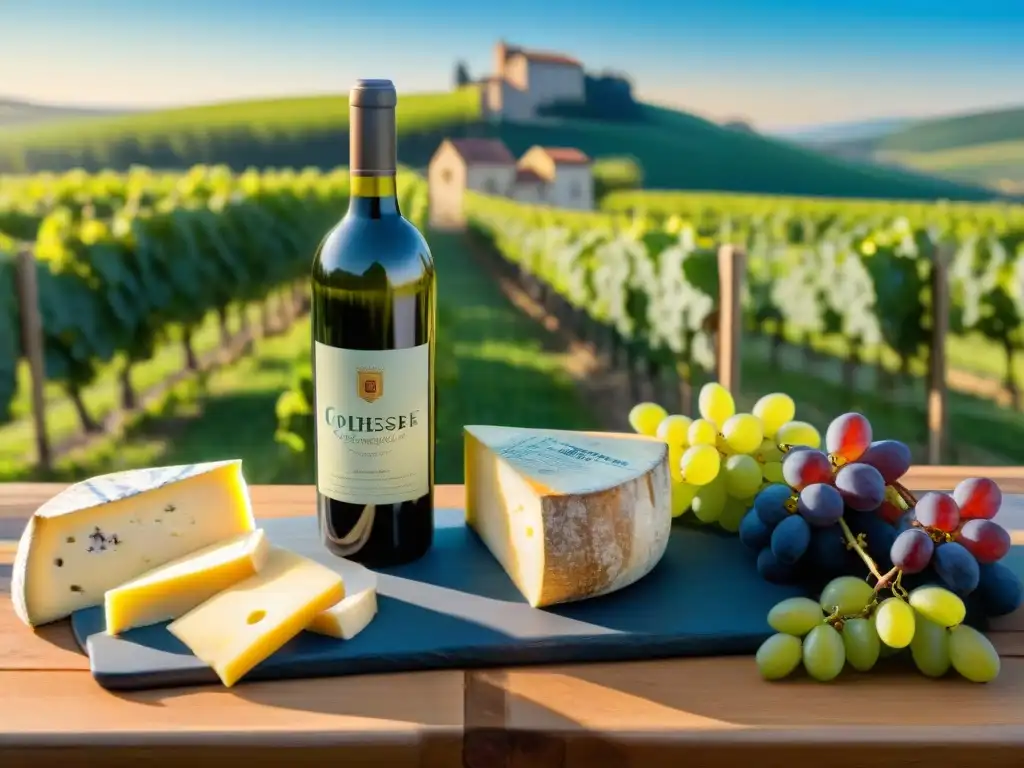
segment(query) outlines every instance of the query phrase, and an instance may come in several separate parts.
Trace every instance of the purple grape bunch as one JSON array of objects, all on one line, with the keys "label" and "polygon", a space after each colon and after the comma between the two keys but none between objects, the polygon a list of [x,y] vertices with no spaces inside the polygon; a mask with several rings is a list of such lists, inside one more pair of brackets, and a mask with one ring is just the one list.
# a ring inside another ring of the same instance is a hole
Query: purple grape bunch
[{"label": "purple grape bunch", "polygon": [[777,583],[805,583],[812,588],[840,575],[865,576],[865,564],[849,542],[852,537],[882,572],[908,587],[936,582],[970,601],[974,610],[988,617],[1008,614],[1024,602],[1024,584],[1002,561],[1010,549],[1010,535],[993,520],[1003,500],[997,484],[987,478],[972,478],[962,481],[951,494],[926,493],[917,501],[899,482],[912,466],[910,449],[897,440],[873,440],[872,424],[860,413],[846,413],[833,420],[826,431],[824,451],[802,446],[790,446],[781,466],[784,482],[764,486],[742,520],[738,531],[741,542],[756,553],[758,571],[765,580]]},{"label": "purple grape bunch", "polygon": [[839,561],[845,560],[843,538],[837,524],[848,513],[872,513],[885,501],[887,485],[897,481],[910,467],[910,451],[904,444],[891,440],[872,442],[872,429],[868,420],[860,413],[847,413],[833,420],[826,431],[824,451],[801,446],[791,448],[782,462],[783,483],[767,486],[755,499],[740,528],[740,540],[758,552],[758,568],[767,580],[787,582],[799,578],[800,565],[809,553],[815,554],[814,561],[834,560],[829,553],[839,545]]},{"label": "purple grape bunch", "polygon": [[987,616],[996,616],[1011,612],[1020,604],[1023,590],[1018,577],[1001,562],[1009,552],[1012,544],[1010,534],[993,520],[1001,507],[1002,495],[998,485],[989,478],[967,478],[957,485],[952,494],[933,492],[924,493],[899,522],[900,532],[893,543],[890,554],[891,562],[906,576],[917,576],[919,581],[933,578],[963,598],[976,592]]}]

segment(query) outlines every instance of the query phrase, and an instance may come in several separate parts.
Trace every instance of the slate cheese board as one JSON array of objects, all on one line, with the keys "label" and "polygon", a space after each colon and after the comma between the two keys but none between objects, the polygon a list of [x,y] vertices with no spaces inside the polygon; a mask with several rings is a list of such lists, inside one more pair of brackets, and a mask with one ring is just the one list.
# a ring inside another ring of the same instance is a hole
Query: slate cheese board
[{"label": "slate cheese board", "polygon": [[[437,509],[434,547],[420,561],[374,572],[328,554],[319,541],[315,517],[260,520],[273,545],[285,547],[338,570],[351,588],[376,581],[379,613],[364,631],[347,642],[304,632],[249,673],[241,682],[435,669],[752,654],[771,633],[765,615],[777,601],[805,592],[800,586],[769,585],[757,574],[754,556],[732,535],[717,529],[675,525],[664,557],[650,574],[633,585],[611,595],[543,609],[530,608],[478,537],[466,527],[462,509]],[[219,684],[218,677],[160,624],[130,631],[119,637],[106,635],[103,608],[90,608],[71,616],[75,639],[89,657],[93,677],[107,690],[128,690]],[[1015,545],[1003,563],[1024,576],[1024,548],[1018,544],[1024,528],[1024,496],[1007,495],[997,520],[1013,534]],[[990,621],[991,629],[1024,629],[1024,608],[1009,616]]]},{"label": "slate cheese board", "polygon": [[[444,510],[436,512],[435,544],[425,557],[413,564],[377,571],[378,615],[362,633],[348,641],[303,633],[249,673],[243,681],[314,677],[449,668],[752,653],[771,632],[766,622],[767,611],[779,600],[800,593],[799,588],[767,584],[757,574],[752,556],[733,535],[675,525],[665,556],[647,577],[617,593],[571,604],[535,610],[528,605],[476,535],[465,526],[463,510]],[[77,642],[89,656],[93,676],[104,689],[129,690],[219,683],[215,674],[165,629],[165,624],[136,629],[115,638],[106,634],[102,607],[75,612],[71,622]],[[313,558],[358,581],[358,566],[331,556],[320,544],[314,518],[288,518],[260,521],[272,543]]]}]

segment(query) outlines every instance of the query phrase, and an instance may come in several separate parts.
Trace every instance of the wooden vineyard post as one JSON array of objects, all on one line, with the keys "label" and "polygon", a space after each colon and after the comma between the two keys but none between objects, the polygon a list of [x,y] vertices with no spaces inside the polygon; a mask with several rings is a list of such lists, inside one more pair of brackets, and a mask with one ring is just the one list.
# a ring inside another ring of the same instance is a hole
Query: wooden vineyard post
[{"label": "wooden vineyard post", "polygon": [[933,249],[933,257],[931,262],[932,328],[929,353],[927,416],[928,432],[928,463],[934,465],[942,464],[946,451],[948,423],[948,413],[947,408],[948,392],[946,364],[946,343],[948,334],[949,320],[948,267],[951,255],[949,245],[939,245]]},{"label": "wooden vineyard post", "polygon": [[745,252],[731,245],[721,245],[718,250],[719,300],[719,316],[717,340],[717,376],[719,383],[735,396],[739,395],[740,379],[740,344],[742,300],[742,284],[745,267],[746,256]]},{"label": "wooden vineyard post", "polygon": [[20,251],[17,256],[17,288],[24,353],[28,361],[31,375],[31,396],[38,466],[48,472],[52,467],[52,458],[46,426],[44,388],[45,381],[44,342],[41,314],[39,310],[38,290],[35,258],[33,252],[27,248]]}]

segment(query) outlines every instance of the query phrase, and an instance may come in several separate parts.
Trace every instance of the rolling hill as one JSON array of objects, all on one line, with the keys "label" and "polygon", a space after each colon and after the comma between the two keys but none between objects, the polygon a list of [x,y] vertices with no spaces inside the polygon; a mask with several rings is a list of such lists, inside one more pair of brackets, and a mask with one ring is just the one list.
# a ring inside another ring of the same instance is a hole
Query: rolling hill
[{"label": "rolling hill", "polygon": [[932,152],[1024,138],[1024,107],[939,118],[918,122],[902,130],[881,137],[877,143],[877,150],[888,152]]},{"label": "rolling hill", "polygon": [[930,152],[900,152],[882,153],[878,156],[884,161],[932,175],[956,180],[972,184],[988,186],[1005,194],[1024,195],[1024,139],[1012,141],[1003,141]]},{"label": "rolling hill", "polygon": [[[498,123],[482,119],[477,89],[468,88],[450,93],[405,95],[399,105],[399,154],[405,164],[424,167],[442,138],[468,136],[502,138],[516,154],[535,144],[575,146],[596,158],[631,155],[643,166],[645,186],[657,189],[698,189],[804,195],[925,199],[944,198],[974,200],[993,196],[989,190],[901,170],[845,160],[755,134],[733,131],[686,113],[644,104],[637,119],[631,123],[549,118],[528,124]],[[237,169],[253,166],[330,167],[347,163],[347,99],[327,96],[229,103],[87,120],[76,119],[36,126],[0,128],[0,173],[44,170],[126,168],[135,163],[170,169],[200,163],[223,163]]]},{"label": "rolling hill", "polygon": [[0,127],[11,126],[24,126],[28,125],[37,126],[44,123],[73,119],[100,118],[129,113],[127,110],[97,109],[38,104],[14,99],[0,98]]},{"label": "rolling hill", "polygon": [[837,156],[874,162],[910,169],[964,183],[983,185],[1008,193],[1024,193],[1024,107],[1018,107],[916,121],[899,129],[875,137],[862,137],[815,144],[817,148]]},{"label": "rolling hill", "polygon": [[768,132],[771,136],[810,145],[816,144],[871,140],[878,140],[884,136],[903,129],[912,124],[913,119],[893,117],[859,121],[843,122],[780,129]]}]

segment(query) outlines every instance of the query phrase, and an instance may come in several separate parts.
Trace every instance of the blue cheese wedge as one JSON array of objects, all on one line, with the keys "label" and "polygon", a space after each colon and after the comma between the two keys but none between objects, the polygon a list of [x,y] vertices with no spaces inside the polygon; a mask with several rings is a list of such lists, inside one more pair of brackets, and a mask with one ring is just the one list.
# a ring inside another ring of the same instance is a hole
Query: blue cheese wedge
[{"label": "blue cheese wedge", "polygon": [[35,626],[61,619],[80,609],[104,604],[104,593],[162,565],[213,544],[255,530],[250,500],[239,460],[180,466],[133,470],[105,475],[72,485],[39,508],[31,518],[20,540],[13,567],[11,590],[15,613],[28,625]]},{"label": "blue cheese wedge", "polygon": [[671,527],[671,487],[666,443],[641,436],[473,425],[465,427],[465,472],[467,524],[474,529],[532,607],[576,601],[614,592],[635,582],[650,572],[665,554]]}]

